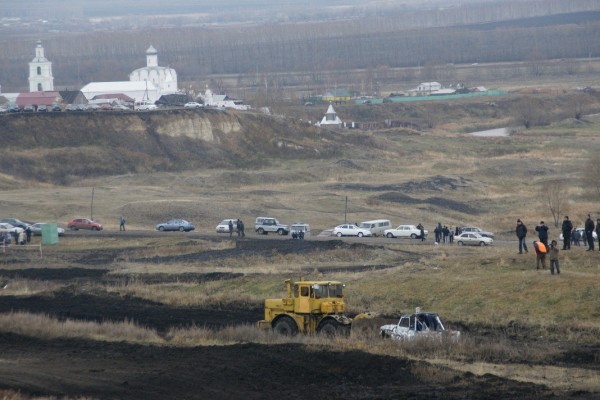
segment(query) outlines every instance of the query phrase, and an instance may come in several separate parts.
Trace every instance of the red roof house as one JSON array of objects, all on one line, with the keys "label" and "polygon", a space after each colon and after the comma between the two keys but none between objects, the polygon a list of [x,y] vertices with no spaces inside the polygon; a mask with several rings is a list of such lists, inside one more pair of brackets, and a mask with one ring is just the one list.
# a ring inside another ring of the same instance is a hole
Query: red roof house
[{"label": "red roof house", "polygon": [[55,103],[59,103],[61,100],[60,94],[55,91],[50,92],[27,92],[21,93],[17,96],[16,103],[20,108],[26,105],[32,105],[36,106],[43,105],[50,106]]}]

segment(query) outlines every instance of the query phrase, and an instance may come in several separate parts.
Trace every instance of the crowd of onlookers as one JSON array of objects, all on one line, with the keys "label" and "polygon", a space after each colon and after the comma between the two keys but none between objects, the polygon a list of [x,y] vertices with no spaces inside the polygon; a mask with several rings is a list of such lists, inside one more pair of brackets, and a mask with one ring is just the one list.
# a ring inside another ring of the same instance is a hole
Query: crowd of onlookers
[{"label": "crowd of onlookers", "polygon": [[[571,245],[580,246],[581,242],[588,246],[587,251],[594,251],[595,240],[600,238],[600,218],[597,219],[595,224],[590,214],[588,214],[583,231],[575,228],[568,216],[565,215],[561,228],[563,244],[561,250],[571,250]],[[543,221],[541,221],[535,228],[539,240],[532,241],[536,255],[536,269],[546,269],[546,255],[548,255],[550,260],[550,271],[553,275],[556,268],[556,274],[560,274],[559,259],[559,246],[557,241],[553,240],[548,244],[548,228]],[[519,240],[519,253],[528,252],[526,241],[527,232],[527,228],[520,219],[518,219],[515,232]],[[600,251],[600,241],[598,247]]]},{"label": "crowd of onlookers", "polygon": [[18,229],[13,232],[0,232],[0,246],[4,245],[8,245],[12,243],[17,244],[26,245],[24,244],[30,243],[31,239],[32,232],[29,226],[27,229],[19,231]]}]

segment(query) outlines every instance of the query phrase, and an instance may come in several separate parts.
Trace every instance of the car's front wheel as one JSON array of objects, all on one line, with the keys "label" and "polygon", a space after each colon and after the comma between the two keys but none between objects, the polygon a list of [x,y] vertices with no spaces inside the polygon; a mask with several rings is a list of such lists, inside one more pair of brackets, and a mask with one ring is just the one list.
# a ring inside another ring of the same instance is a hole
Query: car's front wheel
[{"label": "car's front wheel", "polygon": [[484,241],[482,241],[478,244],[483,247],[484,246],[486,245]]},{"label": "car's front wheel", "polygon": [[165,230],[164,226],[161,226],[157,229],[160,231],[164,231]]},{"label": "car's front wheel", "polygon": [[461,246],[465,245],[464,244],[462,241],[458,241],[457,244]]},{"label": "car's front wheel", "polygon": [[183,232],[184,231],[184,227],[182,226],[180,226],[179,229],[180,232]]},{"label": "car's front wheel", "polygon": [[359,237],[363,237],[363,233],[361,232],[360,232],[356,235]]}]

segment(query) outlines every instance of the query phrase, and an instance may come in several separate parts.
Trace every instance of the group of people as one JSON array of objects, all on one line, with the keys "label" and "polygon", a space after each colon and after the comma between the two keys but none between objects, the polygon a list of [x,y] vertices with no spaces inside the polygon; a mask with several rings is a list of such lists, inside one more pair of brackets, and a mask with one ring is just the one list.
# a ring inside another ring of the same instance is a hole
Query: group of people
[{"label": "group of people", "polygon": [[[599,239],[600,237],[600,218],[597,219],[595,224],[589,213],[584,226],[583,233],[574,228],[573,224],[569,217],[565,216],[561,226],[563,241],[562,250],[571,250],[571,243],[579,247],[581,239],[586,243],[588,247],[587,251],[594,251],[594,231]],[[560,274],[559,259],[559,247],[557,241],[553,240],[548,245],[548,227],[542,220],[535,228],[538,235],[538,241],[533,241],[533,244],[537,259],[536,264],[536,269],[539,269],[541,264],[542,269],[546,269],[546,255],[549,254],[550,264],[550,271],[553,275],[556,268],[556,274]],[[519,254],[528,252],[526,241],[527,232],[527,228],[522,221],[518,218],[515,232],[519,242]]]},{"label": "group of people", "polygon": [[[238,218],[236,222],[236,226],[237,236],[240,237],[245,237],[245,228],[244,224],[242,220]],[[230,237],[234,236],[233,235],[234,230],[233,225],[233,220],[230,220],[228,225]]]},{"label": "group of people", "polygon": [[4,245],[8,245],[14,242],[16,244],[24,245],[31,242],[31,238],[32,234],[31,227],[27,226],[26,230],[19,232],[16,228],[14,232],[0,232],[0,246]]},{"label": "group of people", "polygon": [[[444,243],[453,243],[454,239],[454,236],[458,236],[462,233],[460,228],[457,226],[455,230],[444,225],[443,227],[441,223],[439,223],[434,230],[435,238],[435,244]],[[423,228],[420,223],[418,227],[423,233]],[[422,238],[423,234],[422,232]]]}]

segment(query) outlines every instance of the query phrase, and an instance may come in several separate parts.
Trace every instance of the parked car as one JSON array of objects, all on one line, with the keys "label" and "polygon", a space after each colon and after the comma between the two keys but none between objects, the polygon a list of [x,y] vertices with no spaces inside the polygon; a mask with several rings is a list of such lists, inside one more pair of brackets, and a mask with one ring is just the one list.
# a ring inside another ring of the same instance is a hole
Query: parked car
[{"label": "parked car", "polygon": [[456,342],[460,337],[460,331],[450,331],[445,328],[438,314],[431,312],[422,312],[417,308],[415,314],[407,314],[401,316],[397,324],[388,324],[380,327],[380,333],[383,338],[390,338],[394,340],[412,340],[424,338],[437,339],[441,339],[445,337]]},{"label": "parked car", "polygon": [[276,233],[280,235],[289,235],[289,226],[282,224],[281,225],[277,219],[270,217],[257,217],[255,221],[255,233],[261,234]]},{"label": "parked car", "polygon": [[[580,235],[581,240],[585,240],[586,234],[585,232],[585,228],[581,227],[574,229],[571,234],[572,235],[571,238],[573,237],[573,233],[577,231],[578,233],[579,231]],[[594,239],[597,240],[597,234],[595,230],[592,233]],[[560,240],[564,240],[564,235],[563,237],[562,231],[559,236]]]},{"label": "parked car", "polygon": [[[31,230],[33,235],[36,236],[41,236],[42,234],[42,225],[45,225],[45,223],[36,223],[32,225],[31,226]],[[65,232],[64,228],[58,227],[57,226],[58,236],[64,236]]]},{"label": "parked car", "polygon": [[10,106],[9,105],[8,112],[12,113],[16,113],[21,112],[21,110],[19,106],[15,104],[14,104]]},{"label": "parked car", "polygon": [[100,110],[103,111],[111,111],[113,110],[113,106],[111,104],[105,103],[100,106]]},{"label": "parked car", "polygon": [[29,104],[28,104],[23,107],[23,112],[34,112],[35,110],[33,105]]},{"label": "parked car", "polygon": [[184,105],[185,108],[202,108],[203,106],[202,104],[195,102],[189,102]]},{"label": "parked car", "polygon": [[0,106],[0,113],[6,113],[8,112],[8,108],[3,106]]},{"label": "parked car", "polygon": [[476,233],[484,237],[494,238],[494,234],[491,232],[485,231],[480,228],[476,227],[462,227],[461,229],[461,233]]},{"label": "parked car", "polygon": [[465,232],[467,233],[462,233],[454,238],[458,245],[472,245],[485,246],[493,244],[493,239],[488,237],[484,237],[477,233],[473,233]]},{"label": "parked car", "polygon": [[58,104],[53,104],[51,107],[51,111],[54,112],[60,112],[62,111],[62,107]]},{"label": "parked car", "polygon": [[138,111],[149,111],[158,109],[158,108],[154,103],[146,102],[135,103],[134,109]]},{"label": "parked car", "polygon": [[87,111],[97,111],[101,109],[101,106],[97,104],[88,104],[86,110]]},{"label": "parked car", "polygon": [[391,224],[390,220],[384,219],[379,220],[365,221],[358,224],[359,227],[370,230],[373,236],[384,235],[384,231],[391,228]]},{"label": "parked car", "polygon": [[23,228],[14,226],[8,223],[0,223],[0,232],[5,233],[13,233],[16,231],[20,234],[24,232],[24,230]]},{"label": "parked car", "polygon": [[228,233],[230,232],[229,227],[229,223],[231,220],[233,227],[233,231],[235,232],[236,230],[237,218],[233,218],[229,219],[225,219],[218,224],[216,228],[216,232],[219,233]]},{"label": "parked car", "polygon": [[[385,230],[384,233],[386,237],[391,238],[404,238],[421,239],[421,233],[420,229],[418,229],[416,225],[399,225],[397,228]],[[424,236],[427,237],[428,231],[424,229]]]},{"label": "parked car", "polygon": [[77,105],[72,104],[68,104],[65,108],[65,111],[71,112],[78,111]]},{"label": "parked car", "polygon": [[337,226],[333,229],[333,235],[338,237],[347,236],[356,236],[360,237],[367,236],[367,237],[372,236],[371,231],[367,229],[358,227],[358,226],[351,224],[345,224]]},{"label": "parked car", "polygon": [[29,226],[29,224],[20,220],[16,218],[2,218],[1,220],[0,218],[0,223],[7,223],[13,226],[25,229]]},{"label": "parked car", "polygon": [[37,108],[37,112],[47,112],[48,110],[47,106],[45,105],[39,105]]},{"label": "parked car", "polygon": [[191,231],[195,229],[194,225],[188,221],[184,219],[172,219],[166,222],[157,224],[156,226],[156,230],[163,231],[183,231],[187,232]]},{"label": "parked car", "polygon": [[67,223],[67,227],[71,230],[76,230],[83,229],[94,230],[98,231],[103,229],[102,225],[90,219],[86,218],[75,218]]},{"label": "parked car", "polygon": [[129,111],[132,110],[128,107],[124,105],[120,104],[117,104],[112,107],[113,111]]}]

